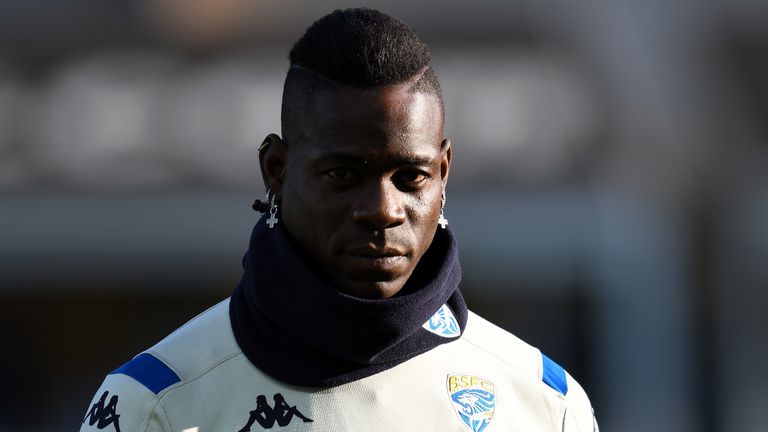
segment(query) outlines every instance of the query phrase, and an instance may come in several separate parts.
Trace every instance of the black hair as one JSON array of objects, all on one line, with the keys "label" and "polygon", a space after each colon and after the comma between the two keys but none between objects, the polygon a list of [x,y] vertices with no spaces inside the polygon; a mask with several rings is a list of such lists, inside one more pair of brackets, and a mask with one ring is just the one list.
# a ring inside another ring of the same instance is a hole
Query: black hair
[{"label": "black hair", "polygon": [[289,56],[291,66],[287,74],[284,88],[281,119],[284,138],[298,116],[305,115],[305,109],[312,93],[319,89],[343,87],[366,88],[377,88],[398,84],[415,79],[411,90],[433,94],[440,100],[441,110],[444,110],[441,90],[436,74],[430,65],[431,55],[425,42],[409,27],[395,18],[373,9],[356,8],[354,9],[336,10],[313,23],[291,49]]}]

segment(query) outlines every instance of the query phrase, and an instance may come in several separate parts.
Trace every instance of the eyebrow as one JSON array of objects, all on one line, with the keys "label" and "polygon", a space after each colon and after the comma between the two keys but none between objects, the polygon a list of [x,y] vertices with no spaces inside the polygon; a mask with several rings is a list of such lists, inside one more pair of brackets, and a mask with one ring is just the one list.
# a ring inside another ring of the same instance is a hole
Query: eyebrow
[{"label": "eyebrow", "polygon": [[[336,163],[341,162],[353,165],[365,165],[369,162],[367,158],[346,153],[336,152],[324,152],[317,156],[311,164],[316,165],[327,163]],[[430,165],[434,160],[430,157],[415,155],[403,155],[395,157],[394,162],[400,165]]]}]

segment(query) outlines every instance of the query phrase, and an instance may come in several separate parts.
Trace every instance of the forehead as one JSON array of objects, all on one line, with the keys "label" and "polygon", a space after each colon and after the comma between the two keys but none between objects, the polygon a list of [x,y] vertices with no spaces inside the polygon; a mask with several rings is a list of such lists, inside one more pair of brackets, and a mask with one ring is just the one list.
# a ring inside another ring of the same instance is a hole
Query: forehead
[{"label": "forehead", "polygon": [[306,129],[303,134],[309,145],[304,147],[312,153],[343,150],[370,153],[392,152],[403,153],[431,153],[438,150],[442,139],[442,115],[440,103],[436,96],[424,92],[412,91],[409,85],[399,85],[376,89],[362,89],[346,88],[321,90],[314,94],[307,113]]}]

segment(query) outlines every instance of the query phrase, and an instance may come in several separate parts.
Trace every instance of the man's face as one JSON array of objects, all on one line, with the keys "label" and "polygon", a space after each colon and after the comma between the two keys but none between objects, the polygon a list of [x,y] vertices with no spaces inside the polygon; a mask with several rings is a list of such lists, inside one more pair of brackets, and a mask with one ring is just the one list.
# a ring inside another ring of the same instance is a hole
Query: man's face
[{"label": "man's face", "polygon": [[283,180],[280,193],[282,222],[312,265],[341,291],[362,298],[390,298],[402,288],[433,240],[441,206],[441,196],[449,171],[451,155],[450,143],[442,140],[442,115],[439,101],[434,95],[409,91],[407,84],[374,90],[342,89],[320,91],[314,95],[307,118],[293,135],[299,137],[296,142],[287,142]]}]

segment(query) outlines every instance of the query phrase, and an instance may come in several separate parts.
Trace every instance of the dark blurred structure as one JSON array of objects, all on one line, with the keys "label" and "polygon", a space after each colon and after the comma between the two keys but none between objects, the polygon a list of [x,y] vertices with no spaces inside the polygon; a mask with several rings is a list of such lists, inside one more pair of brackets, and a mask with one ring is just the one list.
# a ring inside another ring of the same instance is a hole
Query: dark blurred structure
[{"label": "dark blurred structure", "polygon": [[[446,97],[448,135],[454,142],[455,155],[446,210],[461,245],[465,293],[472,309],[541,348],[578,378],[591,395],[604,431],[759,431],[768,421],[764,360],[768,355],[768,267],[768,169],[768,2],[741,0],[568,2],[564,0],[451,2],[362,1],[407,21],[430,43]],[[149,0],[126,2],[36,0],[0,2],[0,291],[0,327],[6,340],[0,352],[0,431],[75,430],[102,376],[217,300],[226,297],[240,276],[240,260],[257,215],[248,208],[263,193],[255,149],[267,133],[279,131],[279,106],[288,48],[310,22],[346,2],[215,0]]]}]

